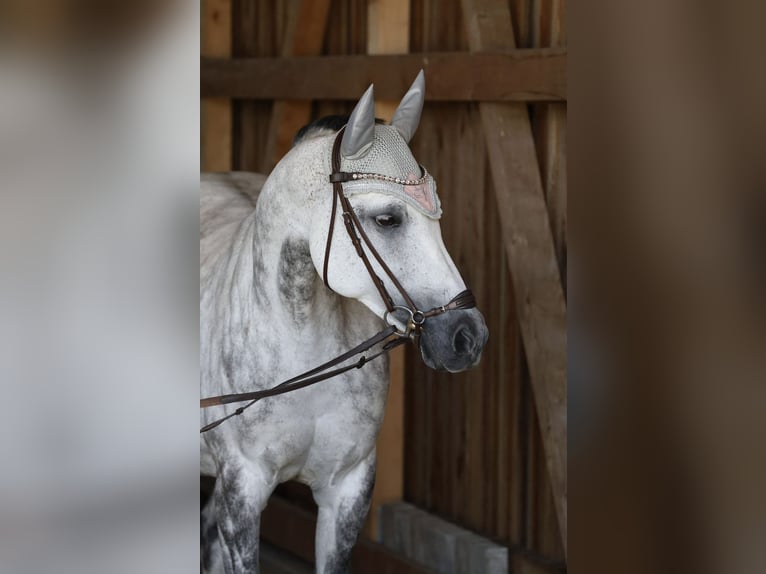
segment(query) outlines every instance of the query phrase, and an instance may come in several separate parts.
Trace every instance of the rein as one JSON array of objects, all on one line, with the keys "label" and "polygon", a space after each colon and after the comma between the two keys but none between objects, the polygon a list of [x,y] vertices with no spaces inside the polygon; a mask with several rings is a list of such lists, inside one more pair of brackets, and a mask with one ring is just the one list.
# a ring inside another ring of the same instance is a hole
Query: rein
[{"label": "rein", "polygon": [[[343,182],[351,181],[364,174],[340,172],[340,147],[345,127],[337,133],[332,150],[332,173],[329,178],[333,186],[333,202],[323,268],[323,282],[331,290],[328,280],[329,259],[338,205],[340,204],[346,231],[386,307],[384,317],[387,327],[348,351],[312,369],[270,388],[257,391],[222,395],[200,399],[200,409],[238,402],[251,401],[229,414],[202,427],[200,433],[212,430],[230,418],[240,415],[259,400],[307,387],[354,369],[358,369],[374,359],[411,339],[417,345],[427,319],[452,310],[475,308],[475,297],[469,289],[464,290],[444,305],[425,311],[420,310],[375,248],[367,235],[343,190]],[[369,251],[404,299],[406,305],[396,305],[381,279],[375,272],[364,247]],[[405,329],[401,332],[395,324],[389,323],[389,317],[398,311],[403,311],[410,314]],[[380,343],[384,343],[382,349],[369,356],[363,355],[355,362],[338,368],[338,364],[365,352]],[[415,182],[401,180],[401,185],[410,185]]]}]

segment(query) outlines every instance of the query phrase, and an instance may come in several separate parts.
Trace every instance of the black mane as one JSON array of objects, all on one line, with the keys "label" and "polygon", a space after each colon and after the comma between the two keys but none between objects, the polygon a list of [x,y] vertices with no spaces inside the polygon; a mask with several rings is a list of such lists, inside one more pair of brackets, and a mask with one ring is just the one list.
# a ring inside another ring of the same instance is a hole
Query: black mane
[{"label": "black mane", "polygon": [[[316,132],[325,131],[329,131],[336,132],[348,123],[349,115],[329,115],[318,119],[302,127],[296,134],[293,140],[292,146],[294,147],[299,143]],[[382,119],[376,117],[376,123],[380,124],[385,123]]]}]

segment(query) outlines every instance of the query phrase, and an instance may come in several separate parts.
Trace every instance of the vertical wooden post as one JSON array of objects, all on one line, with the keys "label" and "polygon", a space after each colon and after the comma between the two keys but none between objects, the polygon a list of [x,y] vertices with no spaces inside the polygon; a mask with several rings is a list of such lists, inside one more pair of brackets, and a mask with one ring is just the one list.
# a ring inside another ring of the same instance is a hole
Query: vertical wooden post
[{"label": "vertical wooden post", "polygon": [[[378,517],[380,505],[402,499],[404,487],[404,348],[400,347],[390,354],[390,384],[384,421],[377,442],[377,477],[370,511],[365,529],[366,534],[374,539],[378,539]],[[368,35],[367,50],[368,54],[401,54],[409,52],[410,20],[410,0],[368,0]],[[375,101],[375,116],[390,121],[399,102],[384,101]]]},{"label": "vertical wooden post", "polygon": [[[530,372],[545,453],[546,467],[550,476],[563,547],[567,550],[567,340],[566,309],[553,239],[528,111],[525,104],[483,102],[479,105],[507,255],[517,301],[519,321]],[[461,0],[471,52],[515,49],[515,38],[507,0]]]},{"label": "vertical wooden post", "polygon": [[[201,103],[201,171],[229,171],[232,167],[232,111],[231,100],[226,98],[205,98]],[[232,32],[232,0],[203,0],[201,24],[202,32],[201,50],[203,56],[227,58],[231,56]]]}]

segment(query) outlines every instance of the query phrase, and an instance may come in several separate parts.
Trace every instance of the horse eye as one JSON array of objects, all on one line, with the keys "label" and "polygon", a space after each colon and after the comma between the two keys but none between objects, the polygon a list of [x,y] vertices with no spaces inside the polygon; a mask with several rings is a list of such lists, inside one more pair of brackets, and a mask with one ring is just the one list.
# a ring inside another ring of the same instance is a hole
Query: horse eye
[{"label": "horse eye", "polygon": [[400,220],[396,216],[389,214],[382,214],[374,217],[376,224],[381,227],[386,228],[396,227],[396,226],[400,225]]}]

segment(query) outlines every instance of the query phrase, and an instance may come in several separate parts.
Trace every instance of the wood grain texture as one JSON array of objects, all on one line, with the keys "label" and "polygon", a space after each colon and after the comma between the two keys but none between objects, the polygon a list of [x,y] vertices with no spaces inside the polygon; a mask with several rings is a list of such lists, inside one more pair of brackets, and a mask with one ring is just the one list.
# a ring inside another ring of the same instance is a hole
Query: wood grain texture
[{"label": "wood grain texture", "polygon": [[[501,388],[509,385],[507,378],[518,358],[497,346],[505,337],[501,325],[505,316],[500,310],[501,300],[513,295],[501,291],[500,273],[506,274],[499,223],[492,193],[478,107],[459,104],[429,103],[412,144],[414,155],[435,175],[444,209],[442,227],[447,248],[468,285],[474,290],[490,331],[490,341],[477,370],[459,374],[437,373],[425,367],[417,353],[411,352],[408,357],[407,436],[418,444],[408,451],[406,470],[407,499],[462,525],[494,537],[500,537],[497,490],[507,491],[507,482],[497,480],[497,474],[508,475],[508,467],[499,470],[500,426],[513,424],[505,406],[498,406]],[[502,354],[506,370],[500,374]],[[505,514],[511,505],[506,496]],[[512,299],[506,308],[515,309]],[[510,329],[518,328],[509,320]],[[513,508],[524,508],[514,502]]]},{"label": "wood grain texture", "polygon": [[[541,177],[563,290],[566,298],[567,244],[567,227],[566,126],[567,110],[566,103],[551,102],[531,105],[532,125]],[[538,456],[535,474],[535,483],[539,485],[535,502],[535,512],[534,537],[529,546],[535,552],[545,556],[564,558],[561,536],[556,536],[557,517],[555,500],[544,458]],[[565,0],[536,0],[532,6],[530,42],[532,48],[566,47]],[[535,448],[541,452],[544,447],[540,432],[534,432]]]},{"label": "wood grain texture", "polygon": [[[390,381],[384,420],[377,441],[377,472],[370,510],[364,532],[373,539],[377,539],[379,535],[379,514],[381,505],[391,502],[402,500],[404,491],[404,396],[405,378],[404,359],[405,349],[400,347],[390,354]],[[368,55],[389,54],[406,54],[409,48],[410,0],[370,0],[368,4],[367,25],[367,51]],[[383,100],[376,92],[375,105],[375,115],[389,122],[398,106],[399,99]],[[404,95],[404,90],[399,97]]]},{"label": "wood grain texture", "polygon": [[[523,547],[522,523],[529,511],[525,503],[526,476],[524,451],[531,435],[524,426],[523,407],[530,400],[512,285],[504,250],[478,105],[427,101],[421,125],[411,145],[415,156],[435,174],[445,212],[441,223],[445,242],[462,275],[478,296],[478,305],[487,320],[491,338],[476,371],[455,375],[436,373],[424,367],[416,353],[408,354],[407,371],[406,435],[408,442],[406,466],[406,499],[463,526],[515,546]],[[459,3],[447,3],[436,0],[413,0],[412,48],[425,53],[468,48]]]},{"label": "wood grain texture", "polygon": [[[233,0],[233,58],[262,57],[275,57],[280,54],[289,3],[270,0]],[[272,101],[263,101],[240,100],[233,102],[233,126],[235,143],[233,157],[234,169],[245,171],[260,171],[270,124]]]},{"label": "wood grain texture", "polygon": [[[524,466],[511,464],[525,438],[518,428],[519,418],[513,414],[512,407],[522,401],[517,395],[525,387],[517,368],[522,356],[510,341],[518,341],[514,300],[502,244],[478,107],[474,104],[428,102],[412,147],[415,155],[436,177],[444,210],[442,228],[446,245],[467,283],[477,295],[479,308],[486,316],[491,338],[476,371],[455,375],[436,373],[424,367],[415,352],[408,357],[407,434],[418,446],[407,450],[406,479],[406,499],[486,536],[516,544],[521,541],[510,536],[510,515],[522,516],[526,510],[522,499],[513,499],[509,481],[520,491],[525,483],[513,477]],[[413,0],[413,48],[425,52],[467,49],[459,4],[425,0]]]},{"label": "wood grain texture", "polygon": [[409,51],[410,29],[410,0],[368,0],[368,12],[367,25],[368,29],[367,48],[368,54],[405,54]]},{"label": "wood grain texture", "polygon": [[[289,6],[281,53],[282,57],[292,57],[313,56],[321,53],[329,14],[330,0],[294,0]],[[262,173],[269,173],[277,163],[290,149],[295,133],[310,121],[312,111],[311,98],[304,101],[289,101],[279,100],[274,102],[261,167]]]},{"label": "wood grain texture", "polygon": [[[567,229],[566,124],[567,110],[566,103],[551,102],[531,105],[532,125],[541,177],[563,290],[566,298]],[[564,558],[561,536],[555,535],[557,521],[555,500],[544,458],[539,456],[536,461],[535,482],[538,486],[535,501],[535,513],[534,536],[528,547],[544,556]],[[532,5],[532,18],[528,21],[531,28],[529,36],[530,46],[536,48],[562,48],[566,46],[565,0],[536,0]],[[534,432],[535,448],[540,452],[544,448],[541,433]]]},{"label": "wood grain texture", "polygon": [[[467,283],[477,291],[480,309],[486,316],[491,335],[480,366],[475,372],[453,375],[438,373],[424,367],[418,353],[408,348],[405,360],[405,499],[472,530],[509,544],[519,572],[560,571],[542,566],[540,560],[528,558],[527,552],[537,553],[555,564],[564,561],[551,487],[545,485],[548,473],[542,443],[519,324],[520,307],[505,246],[479,106],[469,101],[428,99],[412,148],[415,157],[435,175],[445,212],[442,222],[444,239]],[[566,102],[566,67],[564,3],[553,0],[509,0],[513,14],[526,14],[526,22],[514,22],[514,27],[528,40],[519,48],[555,48],[547,53],[558,54],[563,90],[558,100],[531,104],[535,145],[557,256],[566,255],[566,219],[558,219],[551,207],[556,192],[548,182],[558,181],[559,189],[566,189]],[[234,0],[234,54],[236,58],[275,58],[280,57],[291,0]],[[440,54],[467,51],[469,47],[461,3],[438,0],[410,0],[410,49],[436,62]],[[321,52],[323,56],[363,56],[368,48],[368,2],[332,0]],[[268,134],[272,109],[271,99],[234,99],[234,160],[240,169],[258,170]],[[418,62],[410,69],[361,77],[350,94],[329,99],[312,94],[311,120],[330,114],[348,114],[369,80],[376,80],[376,97],[399,100],[422,63]],[[445,82],[462,83],[447,66],[427,78],[429,99]],[[564,112],[552,136],[540,109],[559,105]],[[555,27],[560,28],[560,44],[551,41]],[[498,80],[514,81],[510,68]],[[331,77],[342,75],[342,70],[330,69]],[[526,467],[534,460],[534,472]],[[528,451],[538,449],[534,458]]]},{"label": "wood grain texture", "polygon": [[[201,104],[201,167],[203,171],[226,171],[231,169],[232,161],[232,108],[230,99],[224,97],[204,98]],[[230,0],[203,0],[201,24],[202,29],[201,48],[203,56],[226,58],[230,56],[232,39],[231,28],[232,5]]]},{"label": "wood grain texture", "polygon": [[425,70],[428,87],[425,98],[429,101],[561,101],[566,99],[567,88],[566,71],[567,52],[562,49],[543,49],[474,55],[458,52],[424,53],[402,55],[297,57],[287,58],[240,58],[229,60],[203,58],[201,65],[201,91],[204,96],[223,96],[241,99],[282,99],[297,100],[326,99],[355,100],[373,82],[376,87],[376,96],[382,100],[392,100],[402,97],[421,68]]},{"label": "wood grain texture", "polygon": [[[567,229],[567,179],[566,174],[567,148],[566,143],[567,109],[566,103],[552,103],[536,104],[532,107],[532,121],[542,179],[563,287],[566,295]],[[566,0],[537,0],[534,4],[534,16],[531,42],[534,48],[566,48]]]},{"label": "wood grain texture", "polygon": [[[545,451],[546,461],[552,484],[563,545],[566,553],[567,513],[566,446],[566,311],[556,255],[528,112],[525,105],[482,103],[480,107],[506,250],[510,265],[518,304],[519,319],[530,370]],[[514,32],[507,2],[500,0],[462,0],[471,50],[478,52],[514,48]]]}]

